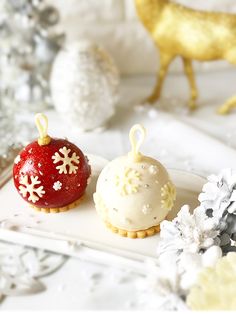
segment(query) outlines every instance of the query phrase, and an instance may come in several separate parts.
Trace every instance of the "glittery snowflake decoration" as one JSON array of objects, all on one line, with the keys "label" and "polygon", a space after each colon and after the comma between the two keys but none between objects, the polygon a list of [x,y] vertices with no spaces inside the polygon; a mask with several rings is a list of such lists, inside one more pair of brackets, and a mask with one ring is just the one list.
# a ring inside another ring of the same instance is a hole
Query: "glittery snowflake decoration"
[{"label": "glittery snowflake decoration", "polygon": [[170,182],[166,183],[161,189],[161,194],[162,198],[161,203],[163,209],[172,209],[174,202],[176,198],[176,191],[174,185]]},{"label": "glittery snowflake decoration", "polygon": [[121,196],[122,195],[123,196],[131,194],[137,193],[140,186],[141,174],[137,171],[133,169],[129,168],[125,168],[124,172],[121,174],[116,176],[115,180],[115,184]]},{"label": "glittery snowflake decoration", "polygon": [[160,231],[161,242],[159,248],[158,247],[159,254],[168,251],[178,255],[184,251],[188,251],[193,253],[197,253],[201,250],[205,250],[215,244],[220,243],[218,238],[219,232],[216,228],[217,224],[215,219],[207,217],[204,211],[201,207],[195,209],[192,215],[190,212],[189,206],[185,205],[180,210],[177,217],[172,221],[163,221],[161,224],[161,233]]},{"label": "glittery snowflake decoration", "polygon": [[75,173],[73,174],[75,174],[78,168],[79,160],[79,155],[78,157],[74,151],[70,157],[69,155],[71,151],[71,149],[69,149],[64,146],[64,147],[59,149],[59,152],[62,154],[60,155],[57,151],[52,157],[54,165],[60,162],[60,164],[55,168],[59,170],[59,174],[65,173],[64,174],[70,173],[69,174]]},{"label": "glittery snowflake decoration", "polygon": [[25,176],[22,176],[20,180],[19,192],[24,196],[22,197],[27,197],[28,195],[28,201],[33,201],[31,202],[35,203],[40,199],[38,198],[42,198],[45,193],[44,188],[45,187],[41,186],[35,187],[41,183],[42,182],[38,180],[38,176],[30,176],[30,181],[29,178],[26,174]]}]

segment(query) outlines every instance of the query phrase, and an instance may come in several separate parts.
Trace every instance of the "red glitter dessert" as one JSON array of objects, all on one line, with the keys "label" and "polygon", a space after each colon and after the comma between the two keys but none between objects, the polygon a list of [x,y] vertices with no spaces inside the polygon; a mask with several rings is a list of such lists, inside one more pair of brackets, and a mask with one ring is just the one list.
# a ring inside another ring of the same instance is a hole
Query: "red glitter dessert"
[{"label": "red glitter dessert", "polygon": [[[65,139],[53,139],[47,135],[48,120],[46,116],[42,114],[37,114],[35,118],[36,124],[40,135],[39,139],[26,146],[19,154],[16,158],[13,170],[14,183],[17,190],[24,200],[29,203],[38,210],[50,213],[62,212],[70,209],[78,204],[86,189],[91,172],[87,157],[83,153],[77,146]],[[44,119],[44,126],[42,123]]]}]

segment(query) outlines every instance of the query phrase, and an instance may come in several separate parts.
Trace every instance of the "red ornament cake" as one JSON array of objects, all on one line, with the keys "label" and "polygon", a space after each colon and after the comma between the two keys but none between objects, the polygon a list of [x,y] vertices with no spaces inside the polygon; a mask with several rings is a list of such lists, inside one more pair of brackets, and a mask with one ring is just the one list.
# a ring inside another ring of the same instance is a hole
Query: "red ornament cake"
[{"label": "red ornament cake", "polygon": [[[47,117],[43,114],[37,114],[35,118],[36,125],[39,131],[40,136],[38,140],[33,142],[25,147],[16,158],[13,170],[14,183],[17,190],[24,200],[29,203],[38,210],[50,213],[62,212],[68,210],[78,204],[86,189],[91,172],[87,157],[83,153],[77,146],[65,139],[54,139],[47,135],[48,124]],[[44,120],[44,124],[41,124],[42,120]]]}]

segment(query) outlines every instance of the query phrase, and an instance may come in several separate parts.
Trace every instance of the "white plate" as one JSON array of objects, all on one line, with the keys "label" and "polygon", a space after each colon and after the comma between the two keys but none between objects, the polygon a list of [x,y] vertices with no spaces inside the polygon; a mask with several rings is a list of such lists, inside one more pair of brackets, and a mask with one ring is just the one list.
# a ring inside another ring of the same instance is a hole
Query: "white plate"
[{"label": "white plate", "polygon": [[[4,221],[0,230],[0,239],[32,246],[38,247],[73,256],[79,256],[84,250],[84,248],[89,248],[90,257],[99,259],[97,254],[92,253],[91,248],[101,252],[112,253],[124,257],[141,261],[148,257],[154,257],[156,253],[156,246],[160,235],[157,235],[143,239],[135,239],[123,238],[107,229],[96,213],[93,202],[92,195],[95,189],[97,177],[103,167],[106,165],[107,161],[101,157],[89,155],[93,176],[84,201],[76,208],[67,212],[58,214],[47,214],[35,211],[28,206],[17,193],[11,179],[0,191],[1,208],[0,211],[0,221]],[[170,175],[177,188],[177,199],[175,207],[168,217],[170,219],[174,218],[182,205],[189,204],[192,209],[198,205],[197,198],[206,179],[193,174],[176,170],[169,170]],[[83,250],[76,250],[76,245],[67,245],[69,244],[82,243]]]}]

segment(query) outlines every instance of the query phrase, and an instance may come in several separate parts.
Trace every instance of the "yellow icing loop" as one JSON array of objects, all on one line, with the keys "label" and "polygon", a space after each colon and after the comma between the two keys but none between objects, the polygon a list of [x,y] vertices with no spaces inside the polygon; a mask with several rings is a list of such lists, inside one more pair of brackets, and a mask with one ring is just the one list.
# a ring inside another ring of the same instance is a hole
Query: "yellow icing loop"
[{"label": "yellow icing loop", "polygon": [[[146,130],[143,126],[139,124],[135,124],[131,129],[129,135],[130,142],[131,144],[131,151],[129,154],[129,156],[131,156],[135,162],[139,162],[141,160],[142,156],[142,155],[139,151],[140,147],[144,141],[146,134]],[[137,139],[137,132],[141,133],[139,139]]]},{"label": "yellow icing loop", "polygon": [[[38,144],[41,146],[47,145],[51,142],[51,138],[49,137],[47,133],[48,129],[48,120],[46,116],[42,113],[39,113],[35,115],[35,123],[39,133]],[[42,122],[43,120],[43,124]]]}]

